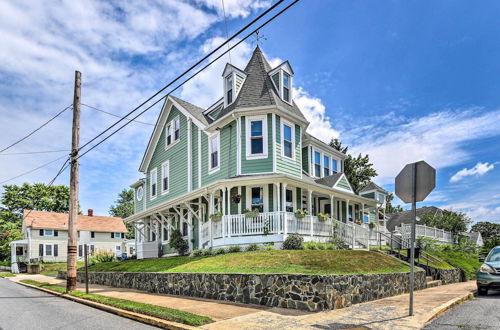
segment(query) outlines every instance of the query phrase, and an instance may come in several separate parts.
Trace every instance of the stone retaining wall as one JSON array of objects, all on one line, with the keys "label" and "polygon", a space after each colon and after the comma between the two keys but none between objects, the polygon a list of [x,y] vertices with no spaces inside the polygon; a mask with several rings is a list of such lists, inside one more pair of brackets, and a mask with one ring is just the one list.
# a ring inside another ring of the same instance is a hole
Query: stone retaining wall
[{"label": "stone retaining wall", "polygon": [[[89,272],[89,282],[95,284],[134,289],[156,293],[188,296],[227,301],[254,304],[312,311],[317,311],[342,308],[359,303],[379,299],[408,292],[409,273],[334,275],[257,274],[226,274],[180,273],[124,272]],[[426,287],[425,272],[421,270],[415,272],[415,289],[422,289]],[[78,282],[84,282],[84,272],[78,272]],[[58,277],[65,278],[67,273],[60,270]]]}]

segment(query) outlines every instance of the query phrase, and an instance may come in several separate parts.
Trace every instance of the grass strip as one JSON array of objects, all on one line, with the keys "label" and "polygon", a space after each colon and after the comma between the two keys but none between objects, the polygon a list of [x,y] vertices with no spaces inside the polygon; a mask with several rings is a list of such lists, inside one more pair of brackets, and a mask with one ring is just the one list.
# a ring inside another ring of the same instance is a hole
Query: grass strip
[{"label": "grass strip", "polygon": [[16,275],[11,273],[5,272],[0,272],[0,276],[1,278],[10,277],[15,277]]},{"label": "grass strip", "polygon": [[[166,307],[148,304],[122,299],[105,296],[91,293],[87,294],[79,291],[72,291],[69,295],[114,307],[167,320],[194,326],[200,326],[214,321],[211,318],[195,314]],[[25,280],[21,280],[21,282],[55,291],[61,293],[65,293],[65,288],[45,282],[41,282],[33,280],[27,279]]]}]

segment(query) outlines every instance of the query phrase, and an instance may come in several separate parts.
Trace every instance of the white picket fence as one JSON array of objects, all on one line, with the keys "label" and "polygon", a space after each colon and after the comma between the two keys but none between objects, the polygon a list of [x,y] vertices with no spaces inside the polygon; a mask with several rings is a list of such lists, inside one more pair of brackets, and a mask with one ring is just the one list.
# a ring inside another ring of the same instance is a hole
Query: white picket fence
[{"label": "white picket fence", "polygon": [[[426,237],[434,239],[441,242],[450,243],[454,242],[452,233],[441,229],[424,225],[416,225],[416,237]],[[395,228],[395,231],[398,231],[403,237],[403,239],[410,239],[411,231],[411,224],[403,224]]]},{"label": "white picket fence", "polygon": [[[354,248],[369,248],[369,230],[361,226],[354,223],[344,223],[332,218],[321,222],[317,216],[306,215],[302,218],[296,217],[294,213],[279,211],[276,212],[266,212],[260,213],[255,217],[247,217],[243,214],[222,216],[219,221],[204,222],[201,226],[201,239],[202,245],[210,242],[210,233],[213,240],[225,238],[229,238],[249,236],[280,235],[284,236],[291,233],[296,233],[313,238],[326,238],[334,236],[342,238],[348,244]],[[248,243],[252,243],[249,239]]]}]

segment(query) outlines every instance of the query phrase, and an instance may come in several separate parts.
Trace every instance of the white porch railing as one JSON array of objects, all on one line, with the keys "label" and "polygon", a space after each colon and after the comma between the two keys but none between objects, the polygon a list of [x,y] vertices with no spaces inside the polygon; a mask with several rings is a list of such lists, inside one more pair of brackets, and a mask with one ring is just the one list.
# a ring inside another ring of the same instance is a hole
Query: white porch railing
[{"label": "white porch railing", "polygon": [[137,245],[137,249],[136,253],[137,255],[137,259],[153,258],[157,258],[159,256],[159,252],[158,243],[154,241],[152,242],[138,242]]},{"label": "white porch railing", "polygon": [[[433,227],[429,227],[425,225],[416,225],[416,237],[425,237],[432,238],[439,241],[447,243],[453,243],[453,237],[452,233],[444,230]],[[411,234],[411,224],[403,224],[395,228],[396,231],[400,232],[404,239],[409,239]]]},{"label": "white porch railing", "polygon": [[255,217],[248,218],[243,214],[222,216],[220,221],[210,222],[203,223],[201,227],[201,246],[206,245],[210,240],[210,229],[212,232],[212,238],[216,240],[222,238],[229,238],[249,236],[282,235],[293,233],[297,233],[304,236],[328,238],[333,236],[342,238],[346,243],[354,248],[369,248],[369,230],[359,225],[352,223],[344,223],[334,219],[330,219],[326,221],[320,221],[317,216],[308,215],[302,218],[296,217],[294,213],[288,212],[278,211],[276,212],[264,212]]}]

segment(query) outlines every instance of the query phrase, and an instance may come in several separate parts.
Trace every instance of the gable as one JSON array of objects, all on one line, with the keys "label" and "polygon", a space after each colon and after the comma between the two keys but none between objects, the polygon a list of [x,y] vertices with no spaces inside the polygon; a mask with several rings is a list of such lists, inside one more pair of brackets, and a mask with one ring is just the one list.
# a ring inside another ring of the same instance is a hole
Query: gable
[{"label": "gable", "polygon": [[342,174],[341,176],[336,183],[335,182],[334,188],[354,193],[354,192],[345,174]]}]

